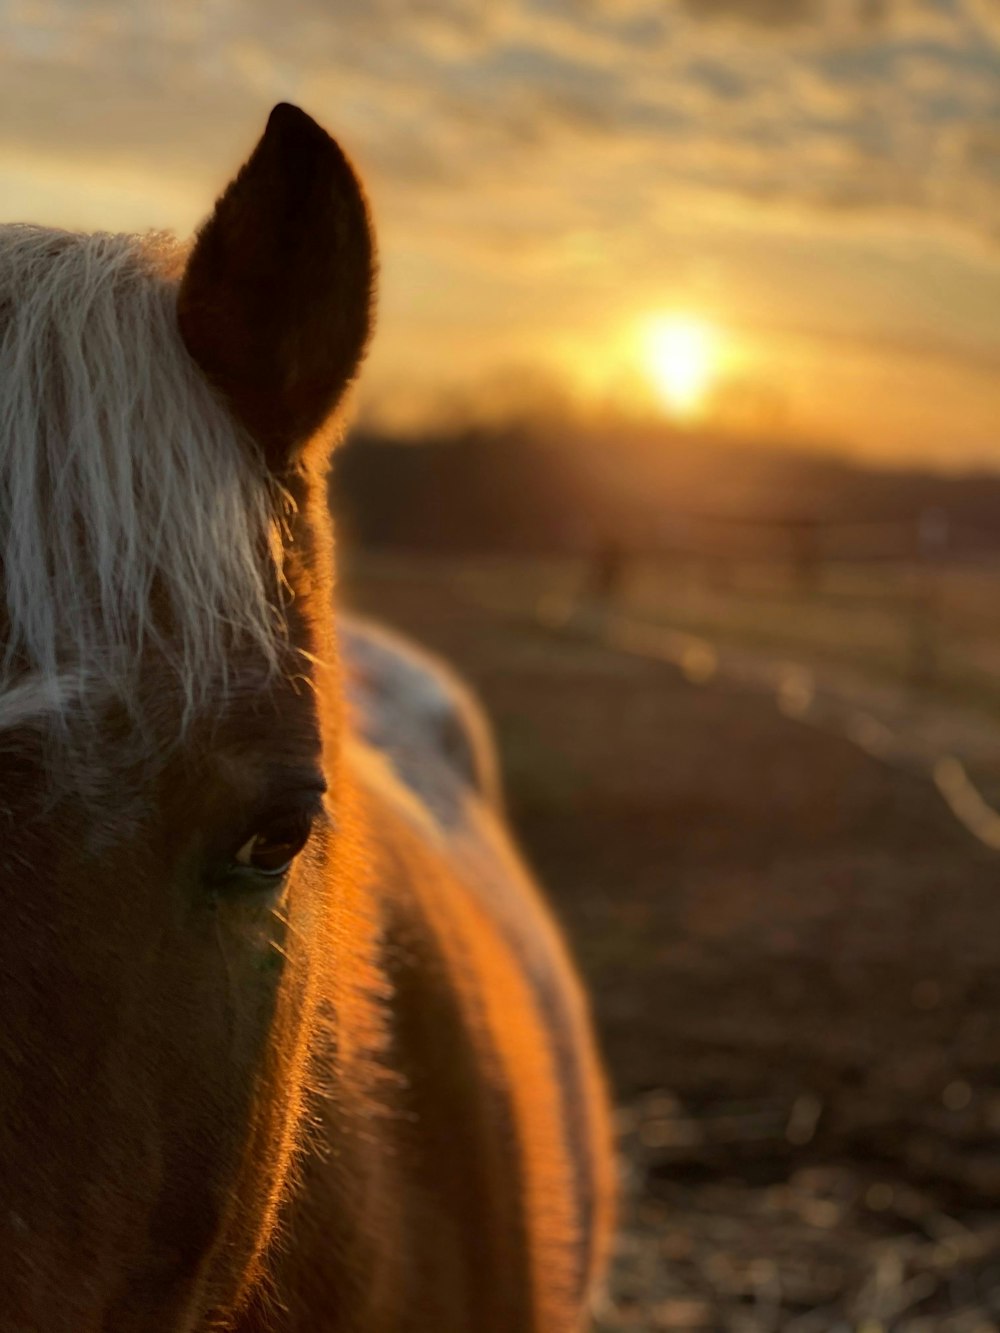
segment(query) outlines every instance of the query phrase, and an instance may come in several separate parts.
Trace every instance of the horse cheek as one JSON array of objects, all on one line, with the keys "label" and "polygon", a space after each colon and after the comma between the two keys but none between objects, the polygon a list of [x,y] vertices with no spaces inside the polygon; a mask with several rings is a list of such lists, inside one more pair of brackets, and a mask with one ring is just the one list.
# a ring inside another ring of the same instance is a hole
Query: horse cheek
[{"label": "horse cheek", "polygon": [[[288,933],[284,913],[266,913],[253,922],[238,910],[221,909],[211,929],[211,939],[201,939],[199,970],[207,979],[200,1030],[199,1068],[217,1073],[201,1083],[199,1105],[193,1109],[193,1123],[181,1133],[182,1145],[209,1136],[216,1137],[218,1157],[210,1210],[215,1219],[214,1236],[207,1247],[206,1290],[220,1309],[237,1305],[259,1275],[288,1182],[301,1114],[306,1062],[306,1020],[311,988],[308,957],[287,951]],[[190,1162],[177,1173],[180,1180],[190,1177]]]}]

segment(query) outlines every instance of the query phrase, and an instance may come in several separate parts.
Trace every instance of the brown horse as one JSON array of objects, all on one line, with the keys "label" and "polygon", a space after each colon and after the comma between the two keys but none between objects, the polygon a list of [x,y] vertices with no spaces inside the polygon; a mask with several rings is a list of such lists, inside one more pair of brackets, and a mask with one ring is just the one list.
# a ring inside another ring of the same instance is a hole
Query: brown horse
[{"label": "brown horse", "polygon": [[503,826],[490,748],[476,707],[441,668],[370,626],[334,626],[326,469],[339,406],[368,341],[374,269],[368,210],[353,171],[334,141],[301,111],[282,105],[189,251],[162,237],[83,236],[24,226],[0,227],[0,618],[0,890],[0,1332],[10,1333],[185,1333],[213,1329],[323,1333],[566,1333],[583,1328],[606,1241],[611,1198],[606,1107],[584,999],[562,943]]}]

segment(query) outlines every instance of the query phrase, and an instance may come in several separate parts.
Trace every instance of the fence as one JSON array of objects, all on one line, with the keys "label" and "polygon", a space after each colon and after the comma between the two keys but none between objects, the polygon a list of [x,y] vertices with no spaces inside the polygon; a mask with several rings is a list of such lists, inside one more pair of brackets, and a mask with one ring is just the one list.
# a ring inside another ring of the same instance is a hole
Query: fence
[{"label": "fence", "polygon": [[[577,613],[594,618],[617,606],[656,615],[658,599],[665,614],[677,613],[676,589],[697,582],[703,593],[733,599],[780,595],[803,602],[838,601],[843,609],[869,610],[876,604],[895,624],[904,655],[903,673],[913,685],[932,685],[939,679],[942,643],[949,633],[948,582],[942,571],[1000,571],[1000,554],[983,545],[977,558],[969,532],[962,533],[960,561],[952,553],[952,530],[947,513],[935,507],[910,517],[828,518],[800,514],[744,515],[692,511],[666,514],[655,530],[629,543],[614,536],[595,541],[579,578]],[[658,583],[661,597],[647,596],[634,606],[636,583]],[[988,605],[983,605],[981,619],[994,626]]]}]

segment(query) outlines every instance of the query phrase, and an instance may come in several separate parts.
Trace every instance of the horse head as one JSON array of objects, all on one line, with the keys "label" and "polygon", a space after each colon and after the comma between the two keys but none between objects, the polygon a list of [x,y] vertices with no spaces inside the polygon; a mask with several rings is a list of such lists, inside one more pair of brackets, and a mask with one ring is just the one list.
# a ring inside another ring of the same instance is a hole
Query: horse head
[{"label": "horse head", "polygon": [[341,402],[363,355],[371,318],[373,249],[364,194],[338,146],[303,113],[284,105],[188,250],[163,237],[84,236],[19,226],[0,228],[0,563],[2,570],[0,689],[0,988],[0,1327],[60,1333],[136,1330],[181,1333],[214,1325],[256,1281],[305,1128],[314,1049],[323,1031],[319,977],[332,965],[349,974],[366,925],[350,922],[351,815],[339,796],[340,713],[331,606],[332,565],[324,472]]}]

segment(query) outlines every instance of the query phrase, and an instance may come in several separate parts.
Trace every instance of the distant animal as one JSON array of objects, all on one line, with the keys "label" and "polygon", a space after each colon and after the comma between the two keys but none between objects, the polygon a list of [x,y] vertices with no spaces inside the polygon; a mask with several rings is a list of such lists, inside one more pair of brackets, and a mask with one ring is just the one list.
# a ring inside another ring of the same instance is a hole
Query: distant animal
[{"label": "distant animal", "polygon": [[583,1329],[607,1244],[612,1194],[606,1098],[584,995],[558,931],[514,848],[500,810],[495,759],[478,706],[430,659],[361,621],[337,628],[326,473],[343,399],[370,337],[374,264],[369,212],[353,168],[335,142],[301,110],[283,104],[189,248],[162,236],[81,235],[17,224],[0,234],[0,1333],[416,1333],[565,1333]]}]

